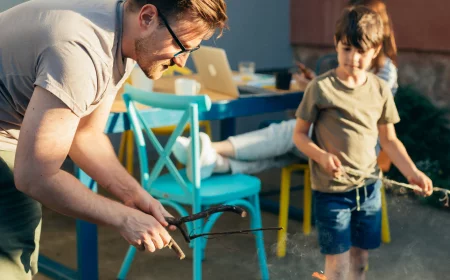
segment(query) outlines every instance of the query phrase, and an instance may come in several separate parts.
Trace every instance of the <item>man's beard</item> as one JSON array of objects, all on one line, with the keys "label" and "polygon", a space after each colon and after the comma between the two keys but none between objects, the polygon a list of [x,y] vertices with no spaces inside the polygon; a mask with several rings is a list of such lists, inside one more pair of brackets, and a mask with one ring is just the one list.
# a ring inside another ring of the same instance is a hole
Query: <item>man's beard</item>
[{"label": "man's beard", "polygon": [[163,71],[165,70],[163,64],[161,61],[153,60],[150,54],[152,53],[151,46],[152,42],[154,42],[153,38],[150,34],[150,36],[146,38],[135,39],[135,45],[136,61],[146,76],[151,79],[157,79],[161,76]]}]

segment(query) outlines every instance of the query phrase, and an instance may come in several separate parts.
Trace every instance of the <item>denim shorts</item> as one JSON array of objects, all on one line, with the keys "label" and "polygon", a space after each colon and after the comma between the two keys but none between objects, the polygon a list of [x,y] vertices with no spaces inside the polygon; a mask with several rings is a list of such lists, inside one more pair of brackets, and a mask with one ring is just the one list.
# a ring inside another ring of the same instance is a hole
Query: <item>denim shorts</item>
[{"label": "denim shorts", "polygon": [[316,222],[316,226],[318,230],[319,244],[322,254],[332,255],[343,253],[349,250],[352,246],[367,250],[378,248],[381,242],[381,181],[366,186],[368,195],[366,196],[363,188],[359,188],[360,202],[360,210],[358,211],[356,202],[357,194],[356,190],[343,193],[327,193],[314,191],[315,202],[314,203]]}]

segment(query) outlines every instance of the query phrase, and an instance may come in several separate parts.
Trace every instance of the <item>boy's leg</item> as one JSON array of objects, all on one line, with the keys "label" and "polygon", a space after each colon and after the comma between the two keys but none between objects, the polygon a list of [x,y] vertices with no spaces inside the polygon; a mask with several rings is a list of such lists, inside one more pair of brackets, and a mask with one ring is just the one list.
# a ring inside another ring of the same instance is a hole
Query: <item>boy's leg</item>
[{"label": "boy's leg", "polygon": [[368,250],[366,250],[356,247],[352,247],[350,250],[350,268],[349,279],[354,280],[364,280],[365,278],[365,270],[368,264]]},{"label": "boy's leg", "polygon": [[366,267],[368,263],[368,250],[375,249],[379,247],[381,243],[381,195],[380,190],[381,186],[381,182],[379,181],[366,187],[367,191],[367,198],[364,193],[364,189],[360,189],[361,201],[360,211],[352,211],[351,232],[351,237],[352,247],[350,255],[351,255],[350,279],[359,280],[365,279]]},{"label": "boy's leg", "polygon": [[330,280],[348,279],[350,264],[350,256],[349,252],[351,245],[351,233],[350,229],[352,202],[348,197],[348,193],[340,193],[332,194],[315,191],[314,193],[315,199],[314,204],[316,216],[316,226],[318,230],[319,244],[322,254],[325,254],[325,276]]},{"label": "boy's leg", "polygon": [[348,278],[350,266],[349,262],[350,258],[350,256],[349,251],[343,253],[334,255],[326,255],[325,258],[325,275],[327,280],[347,280]]},{"label": "boy's leg", "polygon": [[29,280],[33,275],[37,273],[37,266],[42,213],[40,204],[36,201],[17,190],[14,184],[13,172],[14,158],[14,152],[0,151],[0,271],[1,279]]}]

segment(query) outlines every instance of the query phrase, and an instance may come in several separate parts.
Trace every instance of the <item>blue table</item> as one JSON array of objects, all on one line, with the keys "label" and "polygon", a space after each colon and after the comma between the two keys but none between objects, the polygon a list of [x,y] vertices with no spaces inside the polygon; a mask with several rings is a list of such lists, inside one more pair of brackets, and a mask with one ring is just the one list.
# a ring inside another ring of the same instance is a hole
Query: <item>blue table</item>
[{"label": "blue table", "polygon": [[[282,111],[297,108],[303,96],[303,92],[295,92],[286,94],[274,93],[273,95],[255,96],[250,96],[237,99],[213,102],[211,110],[204,114],[200,115],[201,120],[219,120],[221,129],[221,139],[226,139],[227,137],[235,134],[235,118]],[[76,226],[77,232],[77,271],[66,267],[53,260],[41,255],[39,258],[39,271],[48,276],[57,279],[74,279],[91,280],[99,278],[98,263],[98,249],[97,226],[88,222],[77,220]],[[130,129],[130,125],[126,114],[121,112],[119,113],[111,113],[107,123],[105,133],[120,133]],[[87,187],[97,193],[97,184],[85,173],[81,170],[77,169],[76,174],[80,181]],[[160,119],[156,116],[160,113],[155,109],[144,110],[143,117],[149,120]],[[161,126],[166,125],[161,122]]]}]

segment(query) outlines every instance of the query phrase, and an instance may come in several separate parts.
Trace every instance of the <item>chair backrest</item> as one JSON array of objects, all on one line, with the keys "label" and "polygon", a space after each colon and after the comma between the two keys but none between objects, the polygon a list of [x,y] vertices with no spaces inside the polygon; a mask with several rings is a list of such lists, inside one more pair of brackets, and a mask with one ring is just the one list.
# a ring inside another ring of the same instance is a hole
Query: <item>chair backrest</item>
[{"label": "chair backrest", "polygon": [[[134,135],[139,157],[141,180],[141,184],[146,190],[150,192],[152,183],[160,174],[165,165],[170,173],[181,187],[186,196],[191,196],[193,205],[199,205],[200,172],[199,161],[199,127],[198,122],[199,112],[205,112],[210,110],[211,106],[211,101],[209,97],[205,95],[189,96],[181,96],[170,94],[143,91],[126,84],[123,97],[125,102],[129,119]],[[172,161],[170,157],[172,149],[177,137],[181,135],[187,123],[190,123],[190,134],[191,138],[193,183],[192,184],[185,181]],[[156,137],[151,128],[163,125],[172,125],[176,123],[176,127],[172,134],[169,138],[165,147],[163,147]],[[149,172],[146,144],[144,134],[146,134],[150,142],[156,150],[159,157],[153,169]],[[134,103],[138,103],[152,107],[147,110],[138,110]],[[144,116],[150,116],[149,112],[152,112],[151,117],[147,118]]]}]

